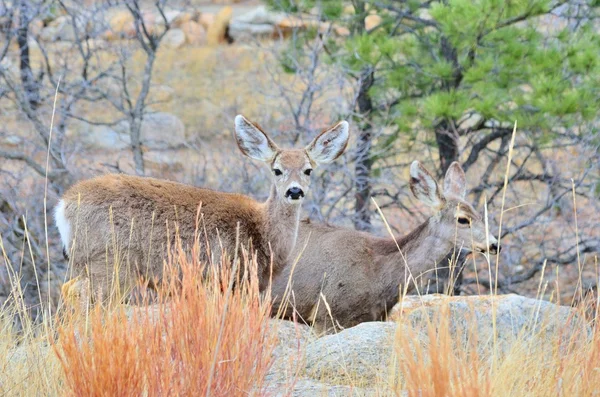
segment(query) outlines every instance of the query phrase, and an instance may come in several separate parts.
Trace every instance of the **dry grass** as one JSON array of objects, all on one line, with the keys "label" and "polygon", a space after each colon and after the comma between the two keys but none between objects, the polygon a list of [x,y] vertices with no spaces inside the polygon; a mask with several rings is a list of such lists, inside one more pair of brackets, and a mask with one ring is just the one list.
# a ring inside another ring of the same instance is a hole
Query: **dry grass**
[{"label": "dry grass", "polygon": [[469,330],[459,329],[455,334],[451,330],[447,307],[439,311],[431,322],[417,326],[404,326],[396,338],[395,350],[402,379],[399,383],[397,392],[406,391],[409,396],[561,396],[591,396],[600,394],[600,334],[595,326],[590,330],[587,326],[577,327],[570,335],[559,329],[553,334],[522,335],[514,342],[509,350],[504,352],[497,348],[481,349],[477,334]]},{"label": "dry grass", "polygon": [[179,395],[261,395],[265,386],[265,376],[272,363],[272,354],[276,340],[276,330],[269,326],[270,296],[259,293],[255,259],[247,256],[229,265],[226,257],[221,264],[204,264],[192,259],[198,255],[186,255],[180,246],[167,265],[166,277],[154,304],[136,307],[118,306],[108,309],[97,307],[82,313],[79,304],[36,326],[27,321],[21,333],[15,332],[9,319],[16,314],[15,310],[3,307],[0,350],[0,394],[16,395],[78,395],[100,396]]},{"label": "dry grass", "polygon": [[[157,304],[127,311],[121,307],[109,313],[95,307],[82,322],[73,317],[58,329],[58,340],[54,347],[65,375],[65,383],[71,395],[124,396],[153,395],[217,395],[260,394],[266,374],[271,364],[271,354],[276,339],[268,326],[270,307],[269,297],[260,297],[256,274],[256,261],[251,258],[242,258],[240,272],[236,272],[225,260],[218,266],[211,264],[207,266],[191,259],[179,248],[175,265],[170,264],[165,288],[160,290]],[[237,279],[233,289],[232,279]]]}]

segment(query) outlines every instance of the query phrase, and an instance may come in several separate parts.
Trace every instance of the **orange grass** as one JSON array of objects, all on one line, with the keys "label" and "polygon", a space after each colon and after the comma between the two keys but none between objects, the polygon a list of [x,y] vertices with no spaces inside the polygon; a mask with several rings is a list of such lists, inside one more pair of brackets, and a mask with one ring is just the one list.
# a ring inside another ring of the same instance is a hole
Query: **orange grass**
[{"label": "orange grass", "polygon": [[[449,308],[445,306],[432,318],[417,324],[401,324],[396,335],[395,349],[401,378],[397,390],[406,392],[409,397],[468,396],[591,396],[600,394],[600,335],[595,326],[590,327],[589,323],[579,322],[570,334],[559,328],[549,334],[542,331],[519,335],[507,352],[488,344],[482,349],[475,329],[457,329],[452,331]],[[586,308],[580,308],[578,312],[582,319]]]},{"label": "orange grass", "polygon": [[[87,317],[73,317],[58,329],[58,340],[55,347],[64,375],[69,395],[108,396],[223,395],[261,394],[265,384],[265,376],[272,363],[271,355],[277,336],[269,329],[270,298],[259,295],[256,260],[246,257],[241,258],[240,272],[234,272],[224,259],[219,266],[205,266],[183,254],[179,248],[173,260],[177,266],[167,266],[167,280],[159,293],[158,304],[126,310],[122,307],[108,313],[99,307],[92,309]],[[230,288],[234,279],[236,287]]]},{"label": "orange grass", "polygon": [[445,305],[440,311],[433,321],[427,321],[426,327],[427,331],[425,341],[420,341],[418,329],[409,326],[402,328],[402,332],[397,334],[395,347],[400,361],[400,371],[405,377],[404,387],[408,393],[408,397],[417,396],[421,397],[448,396],[491,396],[491,382],[489,373],[482,371],[485,365],[477,353],[477,336],[476,332],[470,332],[467,344],[461,347],[462,333],[467,330],[460,330],[455,336],[450,333],[450,313],[449,306]]}]

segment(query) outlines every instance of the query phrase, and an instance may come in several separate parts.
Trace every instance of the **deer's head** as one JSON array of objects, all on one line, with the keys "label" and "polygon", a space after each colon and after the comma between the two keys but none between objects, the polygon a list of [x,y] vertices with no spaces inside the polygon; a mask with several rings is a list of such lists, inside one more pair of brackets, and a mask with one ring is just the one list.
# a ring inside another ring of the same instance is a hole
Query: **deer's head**
[{"label": "deer's head", "polygon": [[348,125],[347,121],[342,121],[321,133],[307,146],[303,149],[280,149],[266,134],[259,126],[238,115],[235,119],[235,136],[239,149],[248,157],[265,162],[271,166],[273,182],[277,198],[292,204],[301,204],[310,184],[310,176],[316,165],[330,163],[340,156],[346,148],[349,138]]},{"label": "deer's head", "polygon": [[436,210],[436,214],[430,218],[430,222],[439,237],[453,243],[456,247],[494,254],[499,252],[498,241],[494,236],[486,232],[485,224],[482,217],[465,199],[467,191],[465,174],[459,163],[453,162],[448,169],[444,179],[444,188],[442,192],[435,179],[423,166],[420,162],[415,161],[411,164],[410,171],[411,178],[410,187],[415,197],[425,204]]}]

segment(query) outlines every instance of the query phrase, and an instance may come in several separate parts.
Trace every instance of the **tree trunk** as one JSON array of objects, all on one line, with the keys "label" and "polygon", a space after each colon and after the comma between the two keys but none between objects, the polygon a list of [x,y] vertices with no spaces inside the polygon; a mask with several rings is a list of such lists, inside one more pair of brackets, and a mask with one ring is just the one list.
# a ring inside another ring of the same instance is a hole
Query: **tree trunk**
[{"label": "tree trunk", "polygon": [[142,119],[134,119],[131,124],[130,133],[135,169],[137,175],[142,176],[145,174],[145,167],[143,153],[141,138],[141,129]]},{"label": "tree trunk", "polygon": [[452,126],[452,121],[444,120],[435,126],[434,130],[439,154],[441,175],[445,175],[448,168],[453,161],[457,161],[459,157],[459,146],[458,137],[455,136]]},{"label": "tree trunk", "polygon": [[32,110],[34,110],[40,105],[40,97],[38,83],[35,78],[31,69],[30,58],[30,54],[28,44],[28,30],[30,21],[28,15],[28,3],[21,0],[19,8],[19,22],[17,30],[17,42],[19,47],[20,75],[26,99]]},{"label": "tree trunk", "polygon": [[[454,120],[444,119],[435,126],[434,130],[439,154],[441,175],[445,174],[448,168],[453,161],[457,161],[459,157],[459,142],[454,129],[455,124]],[[442,89],[449,92],[458,88],[462,80],[463,76],[461,66],[458,60],[457,50],[452,45],[446,36],[442,36],[441,41],[441,53],[444,59],[453,65],[453,74],[452,78],[442,84]]]},{"label": "tree trunk", "polygon": [[357,144],[357,149],[355,167],[355,215],[353,220],[355,229],[367,231],[371,229],[371,215],[369,211],[369,207],[371,195],[371,184],[370,177],[372,166],[371,150],[372,140],[372,124],[369,120],[373,107],[372,101],[368,91],[373,84],[374,78],[374,73],[370,68],[362,72],[360,89],[357,99],[359,112],[361,116],[360,125],[360,131]]}]

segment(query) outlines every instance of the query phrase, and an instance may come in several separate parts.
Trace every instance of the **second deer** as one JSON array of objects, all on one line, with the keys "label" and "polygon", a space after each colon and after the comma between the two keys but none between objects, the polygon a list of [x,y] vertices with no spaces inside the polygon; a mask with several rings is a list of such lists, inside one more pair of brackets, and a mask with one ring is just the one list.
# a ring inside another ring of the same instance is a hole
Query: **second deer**
[{"label": "second deer", "polygon": [[396,239],[379,237],[349,229],[304,221],[300,225],[294,257],[301,255],[295,267],[290,263],[273,280],[272,295],[275,299],[273,307],[273,315],[283,310],[283,317],[291,318],[294,312],[305,321],[313,324],[322,331],[330,330],[333,326],[349,327],[362,322],[383,320],[388,312],[399,300],[401,290],[413,291],[416,287],[418,278],[437,267],[452,249],[468,249],[496,254],[499,248],[496,238],[487,234],[484,221],[480,215],[466,200],[466,176],[460,165],[455,162],[449,167],[444,180],[444,191],[440,189],[435,178],[416,160],[410,167],[411,182],[410,187],[415,197],[435,210],[435,214],[407,235]]},{"label": "second deer", "polygon": [[237,144],[244,155],[270,165],[273,180],[269,197],[266,202],[260,203],[244,195],[220,192],[157,179],[123,175],[107,175],[80,182],[66,191],[55,210],[55,220],[66,252],[70,258],[75,276],[63,289],[63,294],[70,295],[71,299],[92,300],[103,302],[117,290],[121,293],[131,289],[140,278],[160,284],[164,263],[167,259],[169,247],[175,247],[179,238],[183,247],[189,249],[196,243],[205,244],[202,260],[211,262],[206,245],[219,254],[222,247],[231,257],[237,245],[251,248],[257,258],[259,283],[263,289],[272,264],[275,269],[286,261],[295,244],[302,202],[309,187],[311,170],[319,164],[329,163],[341,155],[348,143],[348,123],[343,121],[324,131],[303,149],[281,149],[256,125],[238,115],[235,120],[235,137]]}]

